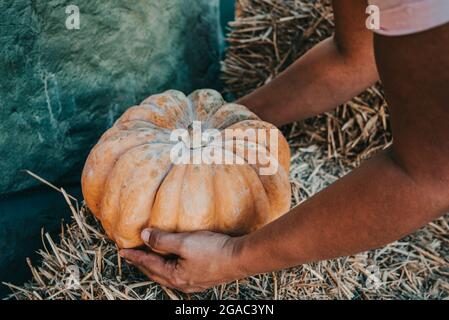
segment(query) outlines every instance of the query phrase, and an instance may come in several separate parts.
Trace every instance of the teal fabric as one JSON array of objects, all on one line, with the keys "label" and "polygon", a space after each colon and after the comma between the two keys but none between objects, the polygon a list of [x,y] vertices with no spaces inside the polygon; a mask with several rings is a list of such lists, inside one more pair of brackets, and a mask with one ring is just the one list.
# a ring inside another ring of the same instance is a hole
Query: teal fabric
[{"label": "teal fabric", "polygon": [[[61,217],[69,218],[70,213],[64,199],[55,191],[46,187],[28,190],[41,184],[21,170],[28,169],[69,190],[82,199],[79,184],[80,173],[87,154],[100,135],[128,107],[138,103],[150,94],[173,88],[189,92],[197,88],[206,87],[218,88],[219,57],[223,36],[220,29],[218,0],[114,0],[102,1],[80,0],[25,1],[1,0],[0,6],[0,168],[2,175],[0,182],[0,280],[20,284],[31,277],[24,258],[31,256],[37,262],[34,252],[41,247],[40,232],[42,226],[56,237],[60,229]],[[66,29],[66,6],[76,2],[80,10],[80,30]],[[9,291],[0,283],[0,297]],[[67,186],[72,180],[74,187]]]},{"label": "teal fabric", "polygon": [[101,1],[81,0],[75,1],[80,11],[80,30],[68,30],[65,23],[68,16],[65,8],[74,1],[57,0],[47,1],[25,1],[3,0],[0,4],[0,145],[2,179],[0,179],[0,194],[7,194],[34,186],[38,183],[21,172],[27,168],[53,181],[78,181],[82,165],[90,148],[102,133],[126,108],[138,103],[148,95],[171,88],[189,92],[199,87],[218,87],[219,56],[221,35],[219,25],[219,0],[115,0]]},{"label": "teal fabric", "polygon": [[[15,194],[7,197],[0,197],[0,298],[9,293],[8,287],[2,285],[2,282],[11,282],[15,284],[20,285],[31,278],[31,273],[26,262],[26,258],[30,257],[34,264],[39,264],[39,257],[35,252],[42,247],[41,232],[42,228],[51,235],[54,241],[58,241],[58,236],[60,232],[63,218],[66,222],[71,222],[70,210],[65,200],[61,194],[47,187],[34,190],[29,190],[24,193]],[[65,191],[81,200],[81,189],[77,186],[64,186]]]},{"label": "teal fabric", "polygon": [[233,20],[234,20],[235,12],[235,0],[221,0],[220,3],[220,11],[221,23],[221,27],[224,33],[225,34],[226,34],[226,30],[229,22]]}]

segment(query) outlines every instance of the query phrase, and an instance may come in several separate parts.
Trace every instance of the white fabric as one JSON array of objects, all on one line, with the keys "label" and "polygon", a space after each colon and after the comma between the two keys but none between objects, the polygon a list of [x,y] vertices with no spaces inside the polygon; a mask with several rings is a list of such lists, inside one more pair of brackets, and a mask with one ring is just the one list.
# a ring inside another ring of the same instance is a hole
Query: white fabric
[{"label": "white fabric", "polygon": [[370,4],[378,6],[380,10],[380,29],[372,31],[383,35],[394,36],[406,35],[425,31],[443,25],[449,22],[449,0],[369,0]]}]

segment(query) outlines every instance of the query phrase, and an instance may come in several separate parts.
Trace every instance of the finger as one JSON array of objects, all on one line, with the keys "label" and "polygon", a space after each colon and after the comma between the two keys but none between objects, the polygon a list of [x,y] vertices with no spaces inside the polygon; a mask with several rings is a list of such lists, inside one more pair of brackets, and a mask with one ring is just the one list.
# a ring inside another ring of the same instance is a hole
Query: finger
[{"label": "finger", "polygon": [[155,254],[147,253],[143,251],[139,250],[128,249],[124,249],[119,252],[121,257],[122,257],[126,260],[134,265],[139,265],[144,266],[150,269],[154,268],[158,270],[162,270],[165,266],[165,259],[162,257]]},{"label": "finger", "polygon": [[126,260],[128,260],[134,265],[140,269],[144,269],[151,274],[168,280],[172,278],[173,267],[172,267],[170,262],[167,261],[162,257],[156,254],[150,253],[145,252],[140,250],[126,249],[120,250],[120,255]]},{"label": "finger", "polygon": [[[172,269],[170,265],[172,261],[169,262],[165,261],[165,269],[167,272],[163,274],[158,274],[155,272],[159,272],[155,266],[156,265],[149,265],[149,261],[148,257],[141,259],[137,259],[133,265],[141,271],[145,275],[151,280],[161,285],[166,287],[180,290],[172,281]],[[159,256],[150,253],[145,255],[153,256],[152,255],[159,259]]]},{"label": "finger", "polygon": [[119,253],[123,258],[131,263],[150,279],[166,287],[176,289],[185,293],[193,293],[206,291],[206,289],[196,286],[187,285],[184,281],[172,282],[177,278],[174,276],[175,262],[174,260],[168,261],[156,254],[144,252],[140,250],[124,249],[119,252]]},{"label": "finger", "polygon": [[186,234],[178,233],[171,233],[151,228],[142,230],[141,237],[145,244],[155,251],[160,252],[174,254],[180,256],[181,252],[182,244]]}]

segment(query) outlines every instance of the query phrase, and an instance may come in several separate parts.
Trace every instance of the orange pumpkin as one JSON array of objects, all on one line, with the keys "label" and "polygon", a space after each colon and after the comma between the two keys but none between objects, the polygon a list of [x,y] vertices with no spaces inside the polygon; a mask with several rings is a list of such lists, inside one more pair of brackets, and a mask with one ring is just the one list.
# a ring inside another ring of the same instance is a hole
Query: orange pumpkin
[{"label": "orange pumpkin", "polygon": [[[266,150],[279,165],[275,174],[261,175],[259,169],[264,166],[258,162],[249,164],[246,157],[243,164],[174,164],[171,158],[171,151],[174,145],[169,136],[176,129],[189,128],[193,121],[200,121],[205,128],[213,128],[222,132],[226,129],[245,129],[249,128],[265,130],[268,137],[275,127],[261,120],[244,106],[236,104],[227,104],[218,92],[204,89],[196,91],[187,97],[183,93],[173,90],[147,98],[142,104],[129,108],[101,138],[88,157],[82,175],[82,190],[87,205],[95,216],[100,220],[109,237],[122,248],[133,248],[143,244],[140,235],[141,230],[148,226],[174,232],[205,230],[237,235],[249,233],[272,221],[290,209],[291,191],[288,176],[290,161],[290,149],[285,139],[278,130],[277,153],[270,151],[270,138],[260,142],[258,137],[249,137],[239,146],[224,147],[225,152],[236,153],[241,146],[255,145]],[[199,146],[199,150],[209,147],[206,143]]]}]

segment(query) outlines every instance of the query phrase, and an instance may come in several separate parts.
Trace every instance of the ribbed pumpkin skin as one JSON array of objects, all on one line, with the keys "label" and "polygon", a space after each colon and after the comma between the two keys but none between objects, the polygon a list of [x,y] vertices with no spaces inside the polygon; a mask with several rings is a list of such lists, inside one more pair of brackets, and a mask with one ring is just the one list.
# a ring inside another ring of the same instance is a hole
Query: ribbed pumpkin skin
[{"label": "ribbed pumpkin skin", "polygon": [[194,121],[202,121],[203,130],[213,128],[220,130],[228,128],[242,129],[249,128],[270,130],[276,127],[261,120],[244,106],[225,103],[219,92],[204,89],[196,91],[187,97],[183,93],[173,90],[147,98],[141,105],[129,108],[101,138],[88,157],[82,175],[82,190],[87,205],[95,216],[99,219],[108,235],[120,248],[133,248],[143,245],[140,235],[142,229],[149,226],[168,231],[179,232],[205,230],[237,235],[249,233],[272,221],[289,210],[290,206],[291,191],[288,176],[290,161],[290,150],[285,138],[278,131],[278,153],[271,155],[279,161],[277,174],[267,176],[259,175],[258,165],[242,164],[223,165],[213,164],[173,164],[170,158],[170,152],[175,143],[170,141],[170,134],[174,128],[187,128]]}]

